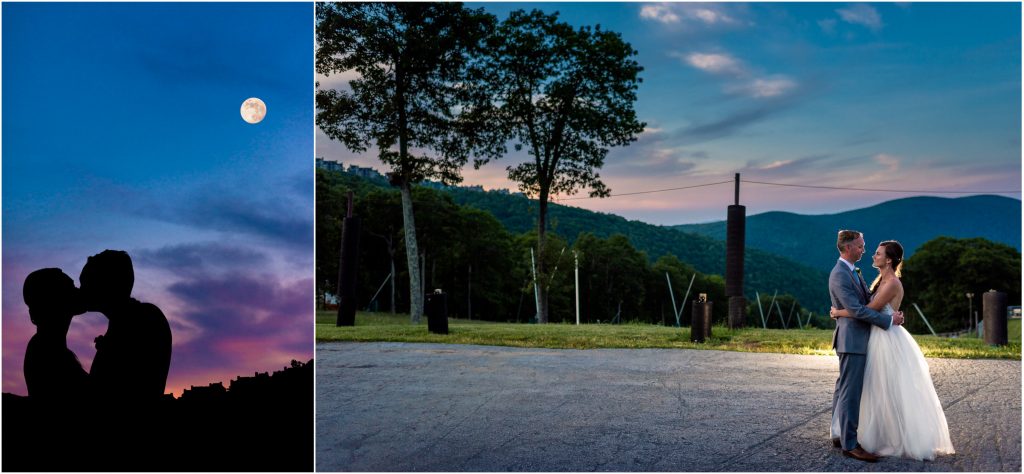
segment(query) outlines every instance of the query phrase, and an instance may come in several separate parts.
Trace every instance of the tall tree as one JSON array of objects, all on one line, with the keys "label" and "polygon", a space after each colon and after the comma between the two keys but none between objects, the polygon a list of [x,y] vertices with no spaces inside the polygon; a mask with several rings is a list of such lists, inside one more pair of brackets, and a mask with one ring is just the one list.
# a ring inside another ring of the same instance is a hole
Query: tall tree
[{"label": "tall tree", "polygon": [[380,160],[390,167],[390,181],[401,190],[406,249],[410,281],[411,322],[418,323],[423,311],[422,277],[412,202],[412,185],[428,178],[454,184],[461,181],[460,171],[471,155],[485,160],[505,153],[504,142],[494,127],[486,125],[482,111],[490,110],[485,88],[477,87],[485,77],[479,61],[487,38],[494,29],[495,17],[480,10],[468,10],[459,3],[432,3],[318,3],[316,7],[316,72],[326,75],[354,71],[360,76],[348,82],[350,90],[318,89],[316,94],[317,124],[329,138],[340,141],[353,151],[364,152],[372,145],[377,148]]},{"label": "tall tree", "polygon": [[[551,321],[562,321],[575,320],[574,296],[574,262],[571,248],[565,239],[554,231],[547,233],[547,243],[542,254],[537,254],[538,236],[535,229],[516,236],[514,246],[519,255],[516,260],[523,263],[525,270],[522,275],[525,286],[521,287],[524,297],[521,308],[517,309],[517,320],[521,317],[537,323],[538,320],[533,318],[540,313],[538,304],[539,288],[548,288],[547,297],[551,310],[549,316]],[[542,275],[534,270],[532,262],[549,262],[551,270]]]},{"label": "tall tree", "polygon": [[[396,262],[398,255],[403,225],[400,210],[401,206],[399,194],[391,191],[375,190],[365,195],[359,202],[360,214],[363,218],[363,232],[377,241],[385,251],[388,257],[390,279],[390,301],[389,306],[391,314],[396,312],[396,283],[397,277]],[[371,260],[360,258],[361,261],[369,262]]]},{"label": "tall tree", "polygon": [[579,236],[574,245],[574,249],[580,253],[580,278],[583,289],[581,297],[588,302],[588,318],[611,321],[618,315],[618,320],[639,320],[642,316],[642,308],[645,296],[645,282],[649,267],[646,255],[633,247],[623,234],[615,234],[606,239],[601,239],[588,232]]},{"label": "tall tree", "polygon": [[907,316],[905,327],[913,333],[927,333],[928,329],[911,304],[917,303],[936,332],[954,331],[971,326],[969,314],[972,305],[967,301],[966,293],[974,293],[973,309],[982,312],[982,294],[992,288],[1006,293],[1010,305],[1021,304],[1021,253],[1012,247],[982,238],[959,239],[948,237],[939,237],[920,245],[914,254],[905,257],[902,281],[905,292],[901,308]]},{"label": "tall tree", "polygon": [[[576,29],[558,20],[557,13],[549,15],[537,10],[529,12],[518,10],[500,25],[489,43],[489,70],[496,112],[503,124],[501,129],[513,140],[516,151],[526,148],[532,160],[507,168],[509,178],[518,183],[523,192],[539,200],[537,255],[545,255],[548,201],[552,194],[572,194],[589,187],[591,197],[606,197],[610,192],[598,174],[610,147],[629,145],[646,125],[638,121],[634,109],[641,67],[633,58],[637,52],[616,33],[588,26]],[[548,321],[547,286],[541,285],[539,323]],[[547,265],[544,259],[538,259],[537,268],[541,280],[546,281]]]},{"label": "tall tree", "polygon": [[462,265],[458,270],[460,274],[465,270],[466,314],[470,319],[488,311],[510,311],[505,305],[501,304],[501,300],[510,296],[515,296],[522,263],[514,260],[512,245],[513,237],[494,216],[487,212],[470,207],[460,206],[458,220],[461,235],[473,237],[457,239],[458,244],[453,260]]},{"label": "tall tree", "polygon": [[316,275],[319,280],[316,283],[318,303],[324,302],[325,293],[336,293],[338,272],[341,229],[341,219],[346,203],[345,190],[331,182],[330,176],[321,170],[316,170],[315,196],[316,228]]}]

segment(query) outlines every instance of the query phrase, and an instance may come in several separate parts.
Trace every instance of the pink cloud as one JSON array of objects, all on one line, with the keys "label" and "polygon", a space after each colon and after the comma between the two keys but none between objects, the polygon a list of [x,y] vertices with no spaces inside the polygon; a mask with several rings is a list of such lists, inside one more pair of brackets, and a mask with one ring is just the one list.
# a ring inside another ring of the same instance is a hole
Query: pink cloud
[{"label": "pink cloud", "polygon": [[[602,179],[612,190],[612,195],[732,180],[735,172],[741,172],[744,179],[770,182],[904,190],[1020,190],[1020,163],[985,167],[969,162],[946,163],[938,157],[912,157],[878,152],[863,157],[844,157],[832,152],[799,157],[772,157],[750,162],[740,155],[727,160],[718,158],[726,153],[717,151],[690,160],[685,147],[676,147],[669,139],[670,133],[652,129],[631,146],[613,149],[600,172]],[[733,186],[727,185],[604,199],[580,199],[554,202],[590,210],[617,214],[628,219],[642,220],[655,224],[680,224],[725,219],[725,208],[733,202]],[[887,193],[770,187],[744,183],[741,193],[741,202],[748,206],[748,214],[778,210],[806,214],[838,213],[913,195],[909,193]],[[517,189],[517,185],[507,179],[505,168],[529,157],[510,154],[475,171],[470,165],[463,169],[464,185],[481,185],[486,189]],[[354,154],[317,131],[317,155],[383,171],[383,167],[373,154]],[[878,168],[889,170],[895,165],[902,170],[913,168],[915,173],[875,173]]]}]

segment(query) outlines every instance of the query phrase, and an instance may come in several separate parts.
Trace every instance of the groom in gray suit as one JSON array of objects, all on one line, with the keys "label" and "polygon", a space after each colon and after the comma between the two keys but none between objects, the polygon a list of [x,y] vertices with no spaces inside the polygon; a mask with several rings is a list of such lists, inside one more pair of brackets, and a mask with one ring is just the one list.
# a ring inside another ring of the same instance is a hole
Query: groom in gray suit
[{"label": "groom in gray suit", "polygon": [[864,461],[873,462],[878,460],[877,456],[862,449],[857,442],[857,432],[868,342],[872,324],[888,330],[893,324],[903,324],[903,313],[898,311],[891,317],[880,313],[866,306],[870,298],[868,287],[855,264],[864,254],[865,246],[863,234],[857,231],[843,230],[838,233],[837,247],[841,255],[829,277],[829,291],[833,307],[848,310],[852,317],[837,318],[832,347],[836,350],[840,364],[840,374],[837,380],[833,400],[833,415],[839,419],[840,433],[833,433],[832,445],[843,448],[843,455]]}]

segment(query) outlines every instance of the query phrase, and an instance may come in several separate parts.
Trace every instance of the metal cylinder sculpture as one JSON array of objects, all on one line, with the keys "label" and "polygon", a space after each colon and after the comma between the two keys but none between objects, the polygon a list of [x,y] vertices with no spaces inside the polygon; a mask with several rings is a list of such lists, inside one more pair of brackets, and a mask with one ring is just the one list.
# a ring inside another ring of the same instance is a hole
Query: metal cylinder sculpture
[{"label": "metal cylinder sculpture", "polygon": [[426,295],[424,312],[426,313],[428,320],[428,331],[432,333],[441,334],[448,334],[448,324],[447,315],[446,294],[442,292],[438,291]]},{"label": "metal cylinder sculpture", "polygon": [[984,339],[987,344],[1000,345],[1006,345],[1008,341],[1007,312],[1007,297],[1006,293],[991,290],[983,294],[983,309]]},{"label": "metal cylinder sculpture", "polygon": [[706,339],[711,337],[712,315],[712,302],[704,301],[698,299],[693,301],[692,306],[691,342],[703,343]]},{"label": "metal cylinder sculpture", "polygon": [[339,303],[338,308],[337,326],[354,326],[356,309],[356,292],[358,267],[360,222],[358,217],[352,215],[353,197],[350,191],[347,216],[344,218],[341,243],[341,253],[339,265],[338,290]]},{"label": "metal cylinder sculpture", "polygon": [[729,304],[728,325],[730,329],[737,329],[745,326],[746,319],[747,299],[743,296],[729,296]]},{"label": "metal cylinder sculpture", "polygon": [[726,296],[743,296],[743,290],[745,230],[745,206],[739,205],[730,205],[728,208],[726,252]]},{"label": "metal cylinder sculpture", "polygon": [[729,299],[729,313],[728,324],[731,329],[739,328],[745,325],[747,305],[744,296],[743,278],[744,274],[745,224],[745,206],[739,205],[739,190],[740,176],[738,172],[735,176],[735,204],[728,206],[726,238],[726,295]]}]

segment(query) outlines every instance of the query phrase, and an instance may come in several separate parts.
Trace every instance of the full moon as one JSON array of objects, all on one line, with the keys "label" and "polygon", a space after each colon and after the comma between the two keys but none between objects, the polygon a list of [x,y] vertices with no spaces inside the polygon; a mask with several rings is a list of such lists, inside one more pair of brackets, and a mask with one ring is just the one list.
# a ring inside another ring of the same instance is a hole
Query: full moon
[{"label": "full moon", "polygon": [[241,106],[240,112],[242,119],[251,124],[256,124],[263,120],[266,114],[266,104],[260,99],[255,97],[246,99]]}]

